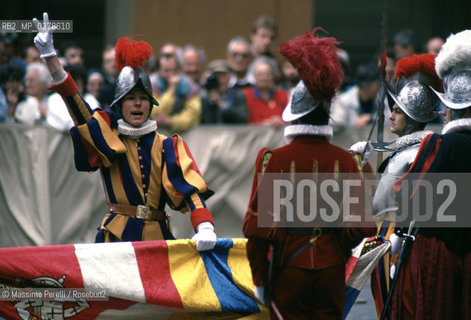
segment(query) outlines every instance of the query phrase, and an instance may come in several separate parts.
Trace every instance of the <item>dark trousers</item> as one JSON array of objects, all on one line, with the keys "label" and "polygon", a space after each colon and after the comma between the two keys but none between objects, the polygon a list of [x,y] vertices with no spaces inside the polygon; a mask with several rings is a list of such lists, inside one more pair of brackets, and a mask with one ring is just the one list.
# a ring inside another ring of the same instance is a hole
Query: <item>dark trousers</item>
[{"label": "dark trousers", "polygon": [[295,319],[300,320],[304,319],[341,320],[343,313],[345,294],[345,269],[343,265],[341,265],[318,270],[311,270],[293,267],[286,267],[275,280],[273,289],[274,303],[275,306],[270,307],[271,319],[280,319],[279,314],[286,320],[291,319]]}]

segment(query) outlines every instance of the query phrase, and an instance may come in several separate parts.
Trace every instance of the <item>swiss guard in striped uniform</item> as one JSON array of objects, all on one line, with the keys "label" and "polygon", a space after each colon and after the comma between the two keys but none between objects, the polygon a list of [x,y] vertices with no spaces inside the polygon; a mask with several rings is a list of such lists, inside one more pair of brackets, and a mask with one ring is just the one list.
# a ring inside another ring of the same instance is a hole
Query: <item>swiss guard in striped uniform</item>
[{"label": "swiss guard in striped uniform", "polygon": [[[212,194],[202,177],[185,141],[178,135],[167,137],[157,132],[157,123],[148,117],[154,105],[158,106],[158,102],[153,98],[150,79],[141,66],[152,52],[150,45],[143,41],[132,41],[126,37],[119,39],[116,45],[116,65],[120,71],[115,92],[115,98],[111,105],[111,110],[91,109],[79,93],[73,78],[62,69],[53,45],[52,31],[44,29],[40,29],[33,41],[44,59],[53,77],[54,85],[50,88],[60,94],[65,102],[75,125],[70,131],[73,141],[75,165],[78,171],[93,171],[100,169],[109,209],[104,218],[96,238],[97,242],[155,240],[174,239],[168,227],[166,215],[164,209],[167,204],[172,208],[183,212],[190,211],[192,224],[196,232],[195,237],[197,250],[208,250],[214,247],[216,240],[212,215],[203,202]],[[44,22],[48,21],[48,15],[44,12]],[[33,22],[38,26],[38,22],[35,18]]]}]

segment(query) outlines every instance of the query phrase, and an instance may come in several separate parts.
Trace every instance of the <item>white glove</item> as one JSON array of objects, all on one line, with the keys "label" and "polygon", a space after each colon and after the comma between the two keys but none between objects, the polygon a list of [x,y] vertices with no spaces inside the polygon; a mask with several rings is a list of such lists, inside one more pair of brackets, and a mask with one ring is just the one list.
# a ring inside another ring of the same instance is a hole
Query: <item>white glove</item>
[{"label": "white glove", "polygon": [[192,237],[192,240],[196,240],[196,247],[198,251],[202,251],[209,250],[213,249],[216,243],[217,236],[216,235],[214,230],[214,226],[209,222],[203,222],[199,224],[198,225],[196,229],[197,233]]},{"label": "white glove", "polygon": [[[52,34],[51,29],[47,28],[40,28],[39,21],[35,18],[33,18],[33,22],[34,26],[38,29],[38,32],[34,39],[34,43],[36,47],[40,53],[40,57],[43,58],[51,57],[57,55],[53,43],[53,38]],[[47,12],[43,12],[43,25],[49,25],[49,20]]]},{"label": "white glove", "polygon": [[393,279],[395,274],[396,269],[396,265],[392,265],[390,268],[390,279]]},{"label": "white glove", "polygon": [[254,286],[254,294],[255,296],[261,303],[265,304],[265,287],[263,286]]},{"label": "white glove", "polygon": [[402,237],[397,236],[394,232],[393,234],[391,234],[389,239],[391,244],[391,248],[390,250],[391,254],[395,254],[399,253],[403,241]]},{"label": "white glove", "polygon": [[363,156],[362,159],[362,165],[364,166],[368,161],[372,155],[374,150],[372,144],[368,141],[361,141],[352,145],[349,149],[350,152],[357,153]]}]

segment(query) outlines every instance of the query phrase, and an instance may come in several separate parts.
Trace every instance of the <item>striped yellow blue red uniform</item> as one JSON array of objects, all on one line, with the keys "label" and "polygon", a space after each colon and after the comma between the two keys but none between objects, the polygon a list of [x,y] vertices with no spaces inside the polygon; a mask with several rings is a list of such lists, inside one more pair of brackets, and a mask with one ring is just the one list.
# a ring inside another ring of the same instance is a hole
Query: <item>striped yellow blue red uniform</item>
[{"label": "striped yellow blue red uniform", "polygon": [[[64,82],[50,88],[62,95],[75,125],[70,131],[73,143],[75,167],[80,171],[100,171],[108,204],[134,205],[145,205],[163,211],[167,203],[173,209],[183,212],[190,211],[192,224],[195,229],[199,223],[207,221],[214,223],[211,214],[203,202],[213,194],[204,181],[185,141],[178,135],[167,137],[155,131],[147,134],[137,140],[120,134],[117,129],[117,117],[111,110],[92,110],[79,93],[72,78],[69,74]],[[96,238],[96,242],[174,239],[165,221],[157,221],[145,220],[111,212],[108,212],[105,216]]]}]

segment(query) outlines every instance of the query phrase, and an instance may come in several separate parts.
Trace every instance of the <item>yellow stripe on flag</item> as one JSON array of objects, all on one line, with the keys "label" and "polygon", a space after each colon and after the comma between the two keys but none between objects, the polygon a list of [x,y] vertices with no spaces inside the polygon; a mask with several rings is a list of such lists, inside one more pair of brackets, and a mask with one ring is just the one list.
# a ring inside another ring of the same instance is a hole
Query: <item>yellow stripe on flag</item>
[{"label": "yellow stripe on flag", "polygon": [[[221,310],[221,306],[208,278],[204,264],[199,253],[196,249],[194,241],[189,241],[186,239],[182,239],[168,242],[168,252],[170,273],[173,281],[181,297],[182,303],[184,308],[192,309],[197,308],[200,310]],[[183,251],[187,254],[182,254]]]},{"label": "yellow stripe on flag", "polygon": [[254,298],[253,289],[253,283],[250,266],[246,254],[246,247],[247,239],[235,238],[233,240],[233,247],[230,249],[228,257],[228,265],[232,272],[234,283],[243,291],[250,296]]},{"label": "yellow stripe on flag", "polygon": [[[254,295],[254,286],[249,262],[246,255],[246,249],[247,239],[239,238],[233,238],[233,248],[230,249],[228,257],[228,265],[231,269],[234,283],[243,291],[256,301],[257,301]],[[269,311],[267,307],[257,302],[260,309],[260,313],[254,313],[237,319],[252,320],[260,320],[264,319],[266,320],[270,319]]]}]

